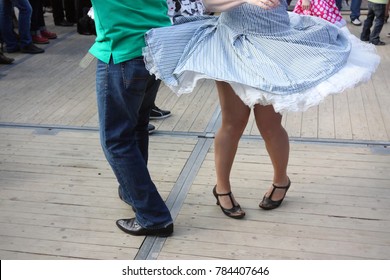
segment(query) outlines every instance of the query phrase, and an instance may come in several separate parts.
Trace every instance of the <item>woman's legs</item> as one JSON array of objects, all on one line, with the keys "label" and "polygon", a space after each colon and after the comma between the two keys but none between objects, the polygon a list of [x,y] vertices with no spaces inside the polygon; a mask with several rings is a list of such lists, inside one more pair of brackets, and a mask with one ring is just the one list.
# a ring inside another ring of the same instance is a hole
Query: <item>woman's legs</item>
[{"label": "woman's legs", "polygon": [[[230,178],[230,174],[240,138],[247,124],[250,113],[250,108],[243,103],[240,98],[236,95],[231,86],[228,83],[216,81],[218,91],[222,117],[222,124],[215,137],[214,145],[215,147],[215,161],[217,180],[217,185],[216,192],[219,194],[225,194],[231,192]],[[219,199],[222,207],[229,209],[234,206],[228,196],[220,196]]]},{"label": "woman's legs", "polygon": [[[224,82],[216,82],[219,96],[222,116],[222,124],[215,137],[215,161],[217,180],[217,186],[216,191],[219,195],[231,192],[230,178],[230,174],[238,146],[239,141],[247,124],[250,114],[250,110],[235,93],[230,85]],[[289,138],[286,131],[281,124],[282,116],[274,111],[273,106],[254,105],[254,111],[256,124],[265,142],[265,145],[273,166],[274,171],[273,184],[276,186],[286,186],[290,183],[287,174],[287,169],[289,157]],[[237,204],[233,205],[228,196],[220,196],[219,199],[222,207],[230,209]],[[287,189],[276,189],[272,196],[272,201],[277,201],[283,198],[286,193]],[[267,198],[273,189],[272,185],[266,194]]]},{"label": "woman's legs", "polygon": [[[274,111],[274,109],[272,105],[267,106],[255,105],[254,110],[255,118],[257,126],[265,143],[266,148],[272,163],[274,171],[273,184],[276,186],[287,186],[289,182],[287,174],[287,170],[289,155],[289,139],[286,131],[281,124],[282,116]],[[275,201],[282,199],[286,193],[286,189],[276,189],[272,196],[272,200]],[[268,197],[273,188],[272,185],[266,195]]]}]

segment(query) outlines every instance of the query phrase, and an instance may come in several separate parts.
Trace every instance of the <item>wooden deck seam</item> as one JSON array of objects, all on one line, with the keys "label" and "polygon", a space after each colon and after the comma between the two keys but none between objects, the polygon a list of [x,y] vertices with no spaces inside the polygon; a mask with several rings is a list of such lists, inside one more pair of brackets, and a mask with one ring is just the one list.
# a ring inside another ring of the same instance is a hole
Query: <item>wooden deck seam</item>
[{"label": "wooden deck seam", "polygon": [[[174,222],[177,217],[188,193],[192,185],[213,142],[213,139],[203,139],[199,139],[180,174],[166,201],[166,203],[171,212]],[[161,251],[167,238],[149,236],[146,237],[135,258],[137,260],[142,260],[146,259],[151,260],[155,260]]]},{"label": "wooden deck seam", "polygon": [[[383,146],[390,146],[390,141],[372,140],[350,139],[336,139],[322,138],[300,137],[296,137],[290,136],[289,138],[291,142],[309,143],[322,144],[349,145]],[[0,122],[0,128],[4,127],[13,128],[29,128],[42,129],[41,132],[42,132],[46,129],[52,131],[57,130],[92,131],[99,131],[99,127],[85,126],[77,126],[36,124],[14,123]],[[210,120],[214,123],[203,132],[174,131],[164,130],[158,130],[153,133],[152,137],[157,136],[168,136],[187,137],[194,138],[192,137],[205,138],[214,138],[215,133],[217,129],[218,120]],[[262,137],[258,135],[248,135],[244,134],[240,139],[251,140],[262,140]]]}]

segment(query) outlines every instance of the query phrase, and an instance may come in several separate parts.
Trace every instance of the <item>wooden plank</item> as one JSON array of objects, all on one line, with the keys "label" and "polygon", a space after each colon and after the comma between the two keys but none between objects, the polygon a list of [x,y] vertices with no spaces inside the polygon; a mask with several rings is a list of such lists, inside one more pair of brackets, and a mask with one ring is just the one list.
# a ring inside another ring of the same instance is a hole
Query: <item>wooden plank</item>
[{"label": "wooden plank", "polygon": [[[350,117],[352,130],[352,139],[361,139],[365,140],[370,139],[367,119],[366,117],[364,105],[360,86],[354,89],[346,91],[348,100]],[[336,126],[336,131],[341,131],[345,128],[342,126]]]},{"label": "wooden plank", "polygon": [[202,100],[202,103],[197,106],[198,113],[197,117],[189,129],[189,131],[201,132],[205,131],[214,113],[219,107],[219,102],[215,82],[210,80],[206,80],[205,84],[203,86],[200,90],[204,91],[204,96]]},{"label": "wooden plank", "polygon": [[318,136],[318,106],[315,106],[310,108],[302,114],[302,122],[301,137],[312,138],[317,138]]},{"label": "wooden plank", "polygon": [[[353,139],[353,134],[351,122],[351,117],[350,110],[356,110],[356,108],[352,108],[348,102],[348,96],[347,92],[343,92],[342,94],[338,94],[333,97],[334,110],[333,121],[334,139]],[[330,130],[333,128],[329,127],[325,130]],[[333,117],[329,116],[329,119]],[[354,91],[355,89],[350,90]]]},{"label": "wooden plank", "polygon": [[370,140],[376,139],[377,140],[387,140],[387,134],[384,125],[384,121],[380,112],[380,107],[371,81],[361,85],[362,94],[363,100],[365,107],[370,135]]},{"label": "wooden plank", "polygon": [[380,110],[379,112],[382,116],[383,121],[384,119],[385,132],[383,132],[387,134],[387,139],[390,139],[390,110],[388,110],[390,103],[390,97],[389,93],[390,85],[390,79],[388,74],[390,70],[390,55],[384,52],[381,52],[381,63],[377,72],[373,75],[372,82],[373,87],[379,103]]},{"label": "wooden plank", "polygon": [[[175,130],[182,131],[187,131],[194,126],[196,120],[200,117],[205,119],[204,123],[206,126],[214,110],[205,114],[205,111],[201,110],[207,100],[213,99],[214,108],[218,104],[217,99],[215,95],[213,97],[211,90],[215,88],[214,82],[209,80],[204,80],[201,87],[193,93],[194,96],[191,102],[185,111],[181,115],[180,120],[175,127]],[[203,115],[199,114],[203,111]],[[208,117],[206,120],[206,116]]]},{"label": "wooden plank", "polygon": [[298,254],[296,251],[268,248],[264,247],[260,249],[258,247],[244,246],[232,244],[215,244],[211,242],[180,240],[180,247],[177,249],[177,241],[173,239],[168,239],[165,244],[164,249],[158,256],[158,260],[176,260],[174,259],[183,260],[211,260],[215,259],[219,260],[224,259],[230,260],[234,259],[249,260],[247,259],[258,260],[295,260],[299,259],[308,260],[360,259],[365,259],[360,257],[342,256],[336,256],[332,254],[324,254],[313,252],[300,251]]},{"label": "wooden plank", "polygon": [[335,137],[335,121],[336,123],[335,118],[336,114],[338,114],[337,107],[333,106],[338,102],[334,102],[334,98],[335,97],[331,96],[325,99],[318,107],[318,138],[326,139],[334,139]]},{"label": "wooden plank", "polygon": [[[194,108],[190,105],[196,100],[197,96],[203,94],[202,86],[206,83],[206,80],[202,80],[194,90],[191,94],[184,94],[179,97],[174,97],[176,102],[170,110],[175,113],[172,116],[161,121],[161,124],[157,125],[159,130],[165,130],[172,131],[170,130],[183,131],[188,131],[189,126],[186,126],[184,130],[181,124],[183,121],[186,122],[186,119],[182,117],[186,112],[189,108]],[[195,108],[195,113],[196,112],[199,112],[199,108]],[[192,125],[192,121],[191,123],[188,125]]]},{"label": "wooden plank", "polygon": [[[193,226],[190,228],[177,228],[177,234],[168,240],[172,242],[183,244],[181,241],[193,241],[189,248],[183,248],[188,252],[196,252],[200,258],[220,255],[224,256],[230,252],[229,259],[257,259],[260,257],[256,254],[244,254],[240,256],[240,251],[235,250],[239,247],[245,251],[250,250],[250,252],[259,251],[269,248],[273,248],[275,252],[273,256],[267,256],[267,259],[283,259],[287,257],[285,253],[287,250],[290,255],[292,251],[296,259],[305,259],[305,254],[301,255],[301,252],[312,252],[318,254],[325,254],[319,259],[327,259],[330,254],[336,259],[355,259],[359,258],[374,259],[385,259],[389,257],[389,246],[366,244],[362,243],[356,244],[352,242],[335,241],[327,239],[319,239],[314,236],[305,236],[303,232],[299,237],[290,236],[284,231],[273,230],[267,233],[261,231],[254,233],[249,233],[235,230],[226,225],[222,230],[210,230]],[[244,227],[243,222],[239,227],[236,222],[235,228],[240,227]],[[167,248],[169,243],[162,249],[162,253]],[[257,250],[251,250],[248,248],[254,248]],[[222,249],[227,253],[221,253]]]},{"label": "wooden plank", "polygon": [[285,116],[285,128],[287,132],[290,137],[301,137],[302,123],[303,114],[301,113],[286,113]]},{"label": "wooden plank", "polygon": [[[118,259],[128,260],[134,258],[137,250],[130,248],[128,248],[124,245],[118,247],[108,246],[104,246],[97,244],[90,244],[84,245],[79,243],[63,242],[59,242],[55,240],[34,239],[19,237],[10,237],[2,236],[0,240],[0,252],[6,252],[6,254],[0,256],[3,259],[9,259],[11,255],[8,255],[8,252],[12,252],[35,255],[46,255],[45,259],[71,258],[99,260],[114,260]],[[140,236],[137,240],[141,240]],[[110,237],[107,235],[106,239]],[[13,253],[12,256],[16,256]]]}]

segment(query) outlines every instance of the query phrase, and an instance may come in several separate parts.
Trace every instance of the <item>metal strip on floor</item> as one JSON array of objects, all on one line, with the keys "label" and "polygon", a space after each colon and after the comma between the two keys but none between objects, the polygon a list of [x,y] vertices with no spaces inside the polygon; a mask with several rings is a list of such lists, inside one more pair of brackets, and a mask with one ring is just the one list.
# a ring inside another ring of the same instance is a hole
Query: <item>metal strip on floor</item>
[{"label": "metal strip on floor", "polygon": [[[190,188],[210,148],[214,141],[214,134],[220,121],[220,110],[218,106],[214,113],[205,130],[205,135],[198,135],[198,141],[171,191],[166,201],[166,203],[171,212],[174,221],[178,215]],[[156,260],[167,238],[163,237],[148,236],[146,237],[135,258],[137,260]]]}]

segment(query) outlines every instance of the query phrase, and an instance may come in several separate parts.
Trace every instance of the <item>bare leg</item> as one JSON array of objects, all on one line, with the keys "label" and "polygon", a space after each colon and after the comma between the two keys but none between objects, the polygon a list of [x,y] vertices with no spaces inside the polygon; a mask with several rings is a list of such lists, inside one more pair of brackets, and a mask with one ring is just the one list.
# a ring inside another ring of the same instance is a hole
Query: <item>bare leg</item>
[{"label": "bare leg", "polygon": [[[215,144],[215,161],[217,180],[217,186],[216,190],[218,194],[223,194],[231,191],[230,179],[230,175],[240,138],[247,124],[250,113],[250,108],[244,104],[238,96],[234,92],[230,85],[224,82],[216,82],[220,102],[222,117],[222,124],[215,137],[214,146]],[[233,206],[228,196],[219,197],[221,205],[222,206],[229,209],[233,207]]]},{"label": "bare leg", "polygon": [[[254,112],[257,126],[265,142],[265,145],[273,166],[274,171],[273,184],[277,186],[287,186],[289,181],[287,174],[287,168],[289,156],[289,139],[287,133],[281,124],[282,116],[278,113],[275,112],[273,106],[269,105],[270,106],[255,105]],[[272,200],[277,200],[282,199],[286,191],[285,189],[276,189],[272,196]],[[273,188],[272,185],[266,195],[268,197]]]}]

